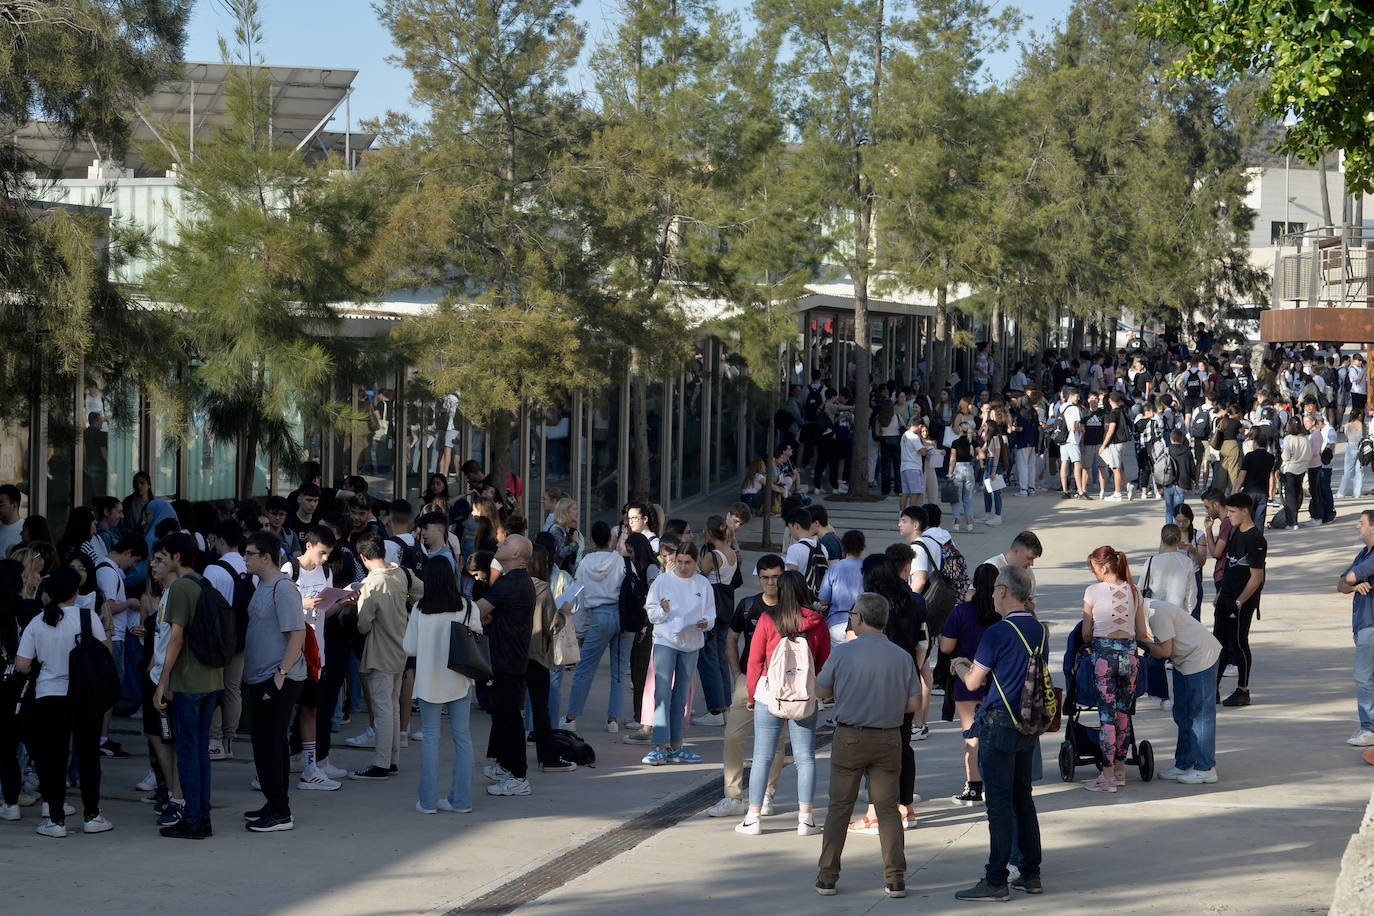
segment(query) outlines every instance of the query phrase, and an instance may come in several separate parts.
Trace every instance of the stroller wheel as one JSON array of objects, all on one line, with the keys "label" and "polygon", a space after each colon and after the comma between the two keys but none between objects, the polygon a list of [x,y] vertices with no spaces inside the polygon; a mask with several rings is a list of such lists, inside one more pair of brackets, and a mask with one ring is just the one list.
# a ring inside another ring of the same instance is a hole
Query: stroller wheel
[{"label": "stroller wheel", "polygon": [[1074,775],[1076,762],[1076,753],[1071,742],[1066,740],[1061,743],[1058,758],[1059,767],[1063,781],[1072,783]]},{"label": "stroller wheel", "polygon": [[1151,781],[1155,773],[1154,758],[1152,746],[1148,740],[1142,740],[1138,747],[1139,770],[1142,781],[1147,782]]}]

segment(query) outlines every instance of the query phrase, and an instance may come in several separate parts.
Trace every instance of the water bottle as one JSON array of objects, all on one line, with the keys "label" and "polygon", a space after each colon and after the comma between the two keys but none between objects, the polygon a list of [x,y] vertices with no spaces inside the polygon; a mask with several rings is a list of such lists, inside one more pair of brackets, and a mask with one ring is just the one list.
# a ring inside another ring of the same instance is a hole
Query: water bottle
[{"label": "water bottle", "polygon": [[168,744],[171,740],[171,733],[170,724],[166,710],[159,710],[158,714],[161,736],[163,742]]}]

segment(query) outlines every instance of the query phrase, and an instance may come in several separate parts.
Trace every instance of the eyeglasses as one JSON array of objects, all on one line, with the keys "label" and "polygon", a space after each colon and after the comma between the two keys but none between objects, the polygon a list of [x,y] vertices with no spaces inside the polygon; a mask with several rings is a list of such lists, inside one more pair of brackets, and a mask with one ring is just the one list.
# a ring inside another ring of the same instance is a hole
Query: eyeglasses
[{"label": "eyeglasses", "polygon": [[780,581],[780,573],[779,575],[768,576],[760,575],[757,577],[761,583],[774,582]]},{"label": "eyeglasses", "polygon": [[631,521],[644,520],[645,517],[641,515],[627,515],[626,517],[627,521]]},{"label": "eyeglasses", "polygon": [[250,551],[246,550],[241,554],[244,559],[246,559],[263,556],[266,555],[259,551]]}]

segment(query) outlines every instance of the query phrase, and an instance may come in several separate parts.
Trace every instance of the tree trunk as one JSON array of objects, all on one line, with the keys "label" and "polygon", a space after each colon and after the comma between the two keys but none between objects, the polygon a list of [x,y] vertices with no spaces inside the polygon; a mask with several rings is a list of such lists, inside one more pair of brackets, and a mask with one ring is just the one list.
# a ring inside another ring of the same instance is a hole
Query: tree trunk
[{"label": "tree trunk", "polygon": [[240,500],[249,498],[253,496],[253,482],[256,465],[256,457],[260,442],[260,436],[255,432],[250,431],[244,438],[243,444],[244,450],[238,491]]},{"label": "tree trunk", "polygon": [[989,395],[1001,392],[1004,378],[1003,366],[1006,353],[1005,347],[1004,322],[1002,299],[1002,293],[1000,290],[995,294],[989,327],[988,338],[990,353],[990,364]]},{"label": "tree trunk", "polygon": [[947,344],[950,336],[947,297],[948,291],[946,285],[939,285],[936,290],[937,302],[933,333],[934,342],[930,349],[930,375],[927,393],[931,398],[933,403],[938,403],[939,393],[944,387],[949,373],[949,356]]},{"label": "tree trunk", "polygon": [[[868,268],[864,266],[853,270],[854,290],[854,340],[856,369],[854,383],[854,426],[853,449],[849,464],[850,481],[849,494],[861,498],[869,496],[867,465],[871,439],[869,431],[870,410],[869,399],[871,360],[868,308]],[[865,242],[858,249],[858,261],[866,265],[869,219],[863,215],[856,223]],[[870,216],[871,208],[864,208]]]},{"label": "tree trunk", "polygon": [[768,447],[765,452],[765,484],[762,492],[761,525],[762,529],[761,544],[765,552],[773,549],[771,530],[773,492],[771,488],[772,454],[776,435],[775,418],[778,408],[778,394],[776,385],[769,385],[769,417],[767,427],[767,439]]},{"label": "tree trunk", "polygon": [[513,425],[516,421],[515,417],[504,413],[498,415],[487,429],[490,443],[491,465],[487,470],[498,491],[498,496],[504,496],[508,475],[512,470]]},{"label": "tree trunk", "polygon": [[646,385],[641,375],[632,369],[630,382],[631,414],[634,448],[633,464],[634,470],[630,491],[634,500],[652,503],[650,478],[651,458],[647,420]]}]

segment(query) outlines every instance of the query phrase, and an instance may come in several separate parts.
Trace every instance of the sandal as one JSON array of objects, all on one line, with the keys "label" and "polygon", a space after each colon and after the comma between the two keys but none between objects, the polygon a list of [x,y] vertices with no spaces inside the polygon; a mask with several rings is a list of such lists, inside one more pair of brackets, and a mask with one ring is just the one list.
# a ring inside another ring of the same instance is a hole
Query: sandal
[{"label": "sandal", "polygon": [[1083,786],[1087,791],[1102,792],[1113,794],[1118,790],[1115,781],[1104,773],[1098,776],[1096,780]]},{"label": "sandal", "polygon": [[877,818],[872,818],[865,814],[859,819],[852,823],[848,827],[848,832],[857,834],[870,835],[878,835],[879,832]]}]

